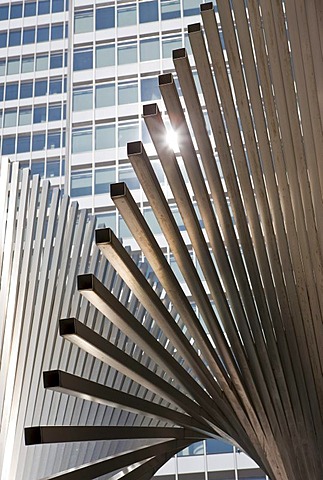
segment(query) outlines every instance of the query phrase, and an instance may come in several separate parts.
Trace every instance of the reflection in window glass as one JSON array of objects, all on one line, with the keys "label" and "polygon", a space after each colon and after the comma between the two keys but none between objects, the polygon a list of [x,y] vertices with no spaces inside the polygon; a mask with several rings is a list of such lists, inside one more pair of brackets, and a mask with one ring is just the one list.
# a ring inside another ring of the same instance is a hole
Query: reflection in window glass
[{"label": "reflection in window glass", "polygon": [[124,44],[119,44],[118,47],[118,65],[121,65],[135,63],[137,62],[137,44],[134,42],[130,43]]},{"label": "reflection in window glass", "polygon": [[113,148],[115,147],[115,124],[109,124],[107,125],[102,125],[96,126],[95,131],[95,149],[97,150]]},{"label": "reflection in window glass", "polygon": [[49,178],[56,177],[60,175],[60,160],[58,159],[49,159],[51,160],[47,160],[46,171],[46,176]]},{"label": "reflection in window glass", "polygon": [[94,193],[97,194],[102,194],[109,193],[110,191],[110,185],[111,183],[115,183],[116,179],[116,174],[114,166],[113,168],[105,168],[97,169],[95,172],[95,183],[94,187],[95,189]]},{"label": "reflection in window glass", "polygon": [[42,123],[46,122],[46,106],[35,106],[34,109],[33,119],[33,123]]},{"label": "reflection in window glass", "polygon": [[49,131],[47,137],[47,149],[51,149],[60,148],[60,141],[61,135],[60,131]]},{"label": "reflection in window glass", "polygon": [[84,70],[93,68],[93,49],[91,48],[85,48],[83,49],[78,49],[74,50],[73,70],[76,71]]},{"label": "reflection in window glass", "polygon": [[100,68],[115,65],[115,45],[113,44],[108,44],[110,45],[106,45],[98,46],[96,48],[96,68]]},{"label": "reflection in window glass", "polygon": [[83,196],[92,195],[92,170],[85,170],[80,172],[78,171],[72,171],[71,176],[71,197],[78,197]]},{"label": "reflection in window glass", "polygon": [[159,39],[158,37],[156,38],[152,38],[144,39],[140,41],[140,60],[143,61],[148,61],[155,60],[160,58],[160,48]]},{"label": "reflection in window glass", "polygon": [[116,225],[116,217],[115,213],[107,213],[103,214],[97,214],[96,217],[96,228],[110,228],[114,231],[115,231]]},{"label": "reflection in window glass", "polygon": [[18,135],[17,148],[17,153],[25,153],[30,152],[30,134],[20,134],[22,135]]},{"label": "reflection in window glass", "polygon": [[48,70],[48,54],[44,54],[46,55],[37,55],[36,60],[36,71]]},{"label": "reflection in window glass", "polygon": [[[199,455],[204,454],[204,446],[203,441],[201,441],[193,444],[187,447],[179,453],[178,452],[178,456],[179,456]],[[171,257],[171,265],[176,269],[178,268],[176,263],[176,268],[175,265],[175,261],[173,257]]]},{"label": "reflection in window glass", "polygon": [[141,79],[141,99],[142,101],[146,101],[157,100],[161,98],[161,96],[158,84],[158,79],[159,78],[156,77],[152,78],[147,78]]},{"label": "reflection in window glass", "polygon": [[138,122],[134,123],[128,123],[123,124],[121,123],[119,124],[118,135],[118,146],[120,147],[124,147],[126,146],[128,142],[137,141],[139,136],[139,126]]},{"label": "reflection in window glass", "polygon": [[72,135],[72,153],[78,153],[87,152],[92,150],[92,128],[83,128],[81,129],[77,129],[73,130]]},{"label": "reflection in window glass", "polygon": [[19,126],[23,125],[27,125],[31,124],[32,110],[31,108],[20,108],[19,113],[19,117],[18,122]]},{"label": "reflection in window glass", "polygon": [[138,179],[131,165],[127,165],[125,166],[121,166],[119,170],[119,181],[121,182],[125,182],[128,188],[131,190],[139,189],[140,188],[140,184]]},{"label": "reflection in window glass", "polygon": [[136,4],[131,4],[133,5],[125,6],[119,6],[117,10],[117,23],[118,27],[130,26],[131,25],[136,25],[137,21],[137,18],[136,11],[137,13]]},{"label": "reflection in window glass", "polygon": [[19,73],[20,65],[20,59],[18,58],[9,58],[7,64],[7,73],[8,75],[17,74]]},{"label": "reflection in window glass", "polygon": [[32,145],[32,151],[40,151],[45,149],[45,142],[46,140],[45,133],[35,133],[33,134]]},{"label": "reflection in window glass", "polygon": [[180,0],[161,0],[161,14],[162,20],[166,20],[180,17]]},{"label": "reflection in window glass", "polygon": [[155,235],[163,233],[162,232],[160,226],[151,208],[147,208],[149,209],[144,209],[144,217],[148,225],[151,230]]},{"label": "reflection in window glass", "polygon": [[42,179],[44,176],[44,162],[42,161],[33,161],[30,168],[31,172],[31,175],[39,175]]},{"label": "reflection in window glass", "polygon": [[206,453],[209,454],[225,453],[229,453],[233,452],[233,446],[221,440],[213,439],[208,439],[206,442]]},{"label": "reflection in window glass", "polygon": [[16,126],[17,120],[17,109],[14,109],[10,110],[6,110],[4,116],[4,127],[12,127]]},{"label": "reflection in window glass", "polygon": [[154,21],[158,21],[159,18],[158,13],[158,1],[153,0],[155,1],[143,1],[139,2],[139,22],[141,23],[145,23]]},{"label": "reflection in window glass", "polygon": [[7,155],[14,154],[15,152],[15,136],[10,136],[12,137],[3,137],[2,142],[2,155]]},{"label": "reflection in window glass", "polygon": [[175,36],[165,37],[162,40],[162,54],[163,58],[172,58],[172,51],[175,49],[181,48],[182,46],[182,40],[180,36],[178,35],[173,35]]},{"label": "reflection in window glass", "polygon": [[92,32],[93,30],[93,9],[89,10],[87,10],[75,12],[74,19],[74,31],[77,35],[79,33]]},{"label": "reflection in window glass", "polygon": [[200,6],[201,0],[183,0],[183,4],[184,14],[186,16],[195,15],[199,15],[200,13]]},{"label": "reflection in window glass", "polygon": [[93,90],[92,86],[90,87],[86,87],[74,88],[73,93],[73,111],[77,112],[78,111],[82,111],[89,110],[93,108]]},{"label": "reflection in window glass", "polygon": [[24,73],[33,72],[34,68],[34,57],[32,56],[28,57],[23,57],[22,60],[22,65],[21,69],[22,73]]},{"label": "reflection in window glass", "polygon": [[114,7],[106,7],[104,8],[97,8],[96,11],[96,30],[98,30],[112,28],[115,26],[115,11]]},{"label": "reflection in window glass", "polygon": [[97,85],[95,91],[95,107],[98,108],[113,106],[115,105],[115,84],[113,83],[109,83],[107,84]]},{"label": "reflection in window glass", "polygon": [[56,78],[54,78],[50,79],[49,89],[49,93],[50,95],[63,93],[62,92],[62,78],[60,77]]},{"label": "reflection in window glass", "polygon": [[125,105],[137,102],[138,100],[138,86],[137,82],[122,82],[124,83],[119,83],[118,88],[118,104],[121,105]]}]

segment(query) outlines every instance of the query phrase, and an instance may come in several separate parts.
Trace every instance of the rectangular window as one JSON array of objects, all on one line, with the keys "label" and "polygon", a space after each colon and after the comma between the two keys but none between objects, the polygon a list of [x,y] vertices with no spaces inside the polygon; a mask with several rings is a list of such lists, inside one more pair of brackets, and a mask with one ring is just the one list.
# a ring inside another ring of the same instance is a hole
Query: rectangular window
[{"label": "rectangular window", "polygon": [[97,8],[96,11],[96,30],[106,29],[115,27],[115,8],[113,7],[107,7],[103,8]]},{"label": "rectangular window", "polygon": [[106,45],[98,46],[96,48],[96,68],[100,68],[115,65],[115,45],[113,44],[108,44],[110,45]]},{"label": "rectangular window", "polygon": [[40,71],[47,70],[48,68],[48,54],[42,54],[36,56],[36,71]]},{"label": "rectangular window", "polygon": [[106,125],[100,125],[96,126],[95,131],[95,149],[97,150],[113,148],[115,147],[115,125],[116,124],[113,123]]},{"label": "rectangular window", "polygon": [[95,107],[98,108],[113,106],[115,105],[115,84],[113,83],[109,83],[107,84],[97,85],[95,91]]},{"label": "rectangular window", "polygon": [[114,167],[110,168],[105,168],[97,169],[95,172],[95,186],[94,184],[95,190],[94,194],[105,194],[110,192],[110,184],[115,183],[116,179],[116,172]]},{"label": "rectangular window", "polygon": [[49,26],[39,26],[37,29],[37,42],[39,43],[44,42],[48,42],[49,40]]},{"label": "rectangular window", "polygon": [[162,52],[163,58],[172,58],[172,51],[175,49],[181,48],[182,46],[182,41],[181,36],[177,35],[172,35],[174,36],[164,37],[162,40]]},{"label": "rectangular window", "polygon": [[9,15],[9,6],[7,5],[3,6],[0,6],[0,21],[5,20],[7,20]]},{"label": "rectangular window", "polygon": [[0,60],[0,76],[4,76],[5,74],[6,64],[6,60]]},{"label": "rectangular window", "polygon": [[10,19],[13,19],[22,18],[22,3],[16,3],[11,5],[10,15]]},{"label": "rectangular window", "polygon": [[38,123],[45,123],[46,121],[46,106],[35,106],[34,109],[33,119],[33,123],[37,124]]},{"label": "rectangular window", "polygon": [[47,149],[53,149],[60,148],[61,131],[49,131],[47,137]]},{"label": "rectangular window", "polygon": [[126,26],[135,25],[137,24],[137,11],[136,4],[133,4],[129,5],[123,5],[118,7],[117,12],[117,23],[118,27],[122,27]]},{"label": "rectangular window", "polygon": [[57,104],[53,104],[49,105],[48,114],[48,120],[49,122],[62,120],[61,119],[61,115],[62,107],[61,103]]},{"label": "rectangular window", "polygon": [[159,20],[158,7],[158,1],[152,0],[154,1],[140,1],[139,4],[139,22],[142,23],[157,21]]},{"label": "rectangular window", "polygon": [[25,17],[29,17],[37,15],[36,14],[36,2],[27,2],[26,4],[25,2],[24,15]]},{"label": "rectangular window", "polygon": [[17,148],[17,153],[25,153],[30,152],[30,134],[20,134],[22,135],[18,135]]},{"label": "rectangular window", "polygon": [[161,14],[162,20],[167,20],[177,18],[181,17],[180,16],[180,0],[161,0]]},{"label": "rectangular window", "polygon": [[51,26],[51,40],[56,40],[65,38],[64,37],[64,27],[63,23],[59,24],[55,24]]},{"label": "rectangular window", "polygon": [[140,184],[138,179],[131,165],[124,165],[126,166],[121,166],[119,170],[119,182],[125,182],[130,190],[140,189]]},{"label": "rectangular window", "polygon": [[92,128],[80,128],[82,129],[77,129],[73,130],[72,135],[72,152],[73,154],[78,153],[87,152],[92,150]]},{"label": "rectangular window", "polygon": [[137,46],[136,42],[130,42],[132,43],[123,44],[119,44],[118,47],[118,65],[123,65],[127,64],[136,63],[137,61]]},{"label": "rectangular window", "polygon": [[129,141],[130,142],[137,141],[139,136],[139,126],[138,122],[129,122],[127,123],[121,123],[119,124],[118,135],[118,146],[121,147],[125,147]]},{"label": "rectangular window", "polygon": [[52,13],[63,12],[64,10],[64,0],[52,0]]},{"label": "rectangular window", "polygon": [[41,15],[50,13],[50,0],[39,0],[38,5],[38,14]]},{"label": "rectangular window", "polygon": [[7,155],[14,154],[15,152],[15,142],[16,138],[15,136],[12,136],[8,137],[3,137],[2,142],[2,155]]},{"label": "rectangular window", "polygon": [[40,96],[47,95],[48,89],[48,85],[47,80],[36,80],[35,85],[35,95],[36,97]]},{"label": "rectangular window", "polygon": [[15,108],[16,109],[6,110],[5,109],[4,118],[4,127],[15,127],[17,123],[17,109]]},{"label": "rectangular window", "polygon": [[79,197],[83,196],[92,195],[92,170],[86,170],[82,171],[72,171],[71,176],[71,197]]},{"label": "rectangular window", "polygon": [[22,82],[20,88],[20,97],[21,99],[26,98],[31,98],[33,95],[33,82]]},{"label": "rectangular window", "polygon": [[137,102],[138,100],[138,86],[137,82],[123,82],[118,84],[118,104],[121,105],[125,105]]},{"label": "rectangular window", "polygon": [[29,28],[23,30],[23,43],[24,45],[29,44],[33,44],[35,41],[35,28]]},{"label": "rectangular window", "polygon": [[30,108],[20,108],[19,111],[19,117],[18,122],[19,126],[27,125],[31,124],[32,113],[32,109]]},{"label": "rectangular window", "polygon": [[5,48],[7,45],[7,32],[1,32],[0,35],[0,48]]},{"label": "rectangular window", "polygon": [[33,134],[32,145],[32,151],[41,151],[45,149],[45,144],[46,138],[45,133],[35,133]]},{"label": "rectangular window", "polygon": [[63,93],[62,92],[62,77],[57,77],[59,78],[51,78],[50,80],[49,89],[49,93],[50,95]]},{"label": "rectangular window", "polygon": [[51,53],[50,58],[50,69],[61,68],[63,67],[63,55],[60,51],[59,53]]},{"label": "rectangular window", "polygon": [[92,32],[93,30],[93,9],[89,10],[84,10],[75,12],[74,19],[74,30],[75,34],[81,33]]},{"label": "rectangular window", "polygon": [[158,79],[159,78],[156,77],[152,78],[147,78],[141,79],[141,100],[144,101],[153,101],[157,100],[161,98],[161,96],[158,83]]},{"label": "rectangular window", "polygon": [[93,68],[93,49],[91,48],[85,48],[83,49],[78,49],[74,50],[73,70],[76,71],[91,69]]},{"label": "rectangular window", "polygon": [[7,75],[9,75],[18,74],[20,69],[20,59],[18,58],[9,58],[7,64]]},{"label": "rectangular window", "polygon": [[0,101],[3,101],[4,95],[4,85],[2,85],[4,84],[0,85]]},{"label": "rectangular window", "polygon": [[22,73],[26,73],[33,72],[34,70],[34,56],[28,56],[22,58],[22,64],[21,71]]},{"label": "rectangular window", "polygon": [[6,85],[6,92],[5,99],[6,101],[11,100],[16,100],[18,97],[18,83],[10,83]]},{"label": "rectangular window", "polygon": [[91,110],[93,107],[93,90],[92,86],[90,87],[86,87],[74,88],[73,93],[73,111],[77,112],[80,111]]},{"label": "rectangular window", "polygon": [[18,30],[11,30],[9,33],[9,42],[8,47],[15,46],[21,45],[21,29],[16,29]]},{"label": "rectangular window", "polygon": [[49,178],[56,177],[60,175],[60,160],[58,159],[49,159],[51,160],[47,160],[46,169],[46,176]]},{"label": "rectangular window", "polygon": [[142,39],[140,42],[140,60],[143,61],[148,61],[155,60],[160,58],[160,44],[158,36],[157,38],[152,38]]},{"label": "rectangular window", "polygon": [[183,0],[183,6],[184,14],[185,16],[198,15],[200,14],[200,6],[201,0]]},{"label": "rectangular window", "polygon": [[96,228],[101,228],[103,227],[108,228],[108,227],[115,231],[116,225],[116,217],[115,213],[107,213],[103,214],[97,214],[96,217],[97,221],[96,224]]},{"label": "rectangular window", "polygon": [[30,168],[32,177],[34,175],[39,175],[42,179],[44,176],[44,161],[33,161]]}]

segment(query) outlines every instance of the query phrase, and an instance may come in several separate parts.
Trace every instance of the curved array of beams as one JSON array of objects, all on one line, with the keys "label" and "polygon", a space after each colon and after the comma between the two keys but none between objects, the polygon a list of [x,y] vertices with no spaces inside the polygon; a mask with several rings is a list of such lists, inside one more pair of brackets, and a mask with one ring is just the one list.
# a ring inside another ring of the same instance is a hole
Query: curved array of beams
[{"label": "curved array of beams", "polygon": [[[323,383],[322,379],[323,299],[323,218],[322,53],[323,35],[322,10],[319,1],[267,0],[218,0],[219,22],[210,3],[200,6],[205,34],[199,24],[189,26],[189,35],[211,131],[209,135],[185,49],[174,50],[173,58],[184,101],[182,106],[171,73],[160,76],[159,85],[172,126],[176,133],[180,153],[202,221],[202,227],[175,155],[167,144],[163,120],[155,104],[144,106],[144,118],[202,272],[198,274],[141,141],[128,144],[128,155],[190,292],[189,301],[125,184],[112,184],[111,196],[172,304],[174,311],[168,309],[110,229],[97,230],[96,237],[98,247],[169,340],[176,357],[159,342],[159,338],[120,303],[104,284],[93,274],[78,276],[78,289],[86,299],[115,325],[151,359],[146,366],[73,318],[62,320],[60,326],[61,335],[148,389],[159,398],[167,399],[168,407],[58,370],[43,374],[46,388],[164,420],[177,428],[150,430],[159,443],[47,478],[91,478],[133,465],[113,478],[149,478],[170,455],[199,438],[220,436],[233,442],[249,454],[273,480],[321,479],[323,470]],[[58,441],[65,435],[64,431],[44,427],[28,431],[30,442]],[[84,440],[122,435],[118,430],[88,430],[78,426],[70,431],[71,439],[80,434]],[[143,429],[129,429],[129,438],[150,437]],[[187,116],[195,138],[197,151],[192,139]]]}]

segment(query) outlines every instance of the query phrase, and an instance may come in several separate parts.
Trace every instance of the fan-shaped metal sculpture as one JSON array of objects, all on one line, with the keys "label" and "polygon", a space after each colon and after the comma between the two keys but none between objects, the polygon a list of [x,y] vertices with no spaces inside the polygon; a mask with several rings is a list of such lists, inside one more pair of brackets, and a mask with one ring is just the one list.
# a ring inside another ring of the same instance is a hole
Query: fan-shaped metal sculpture
[{"label": "fan-shaped metal sculpture", "polygon": [[[160,75],[159,84],[172,126],[177,134],[179,150],[193,191],[193,202],[175,155],[167,144],[163,121],[156,104],[144,106],[144,118],[203,274],[198,274],[142,144],[138,142],[128,144],[128,155],[187,285],[188,299],[125,184],[113,184],[111,196],[164,289],[176,313],[170,312],[110,229],[96,230],[96,244],[166,336],[180,358],[162,346],[155,335],[119,302],[99,280],[91,274],[78,276],[78,288],[81,294],[143,350],[151,359],[153,368],[134,359],[74,319],[61,320],[59,333],[89,353],[113,366],[169,403],[168,407],[59,371],[44,372],[44,387],[167,421],[170,428],[128,428],[128,438],[159,438],[158,443],[47,478],[92,478],[133,465],[132,469],[110,477],[148,479],[171,455],[196,439],[220,436],[238,445],[256,461],[272,480],[322,479],[323,469],[323,383],[322,379],[323,349],[323,268],[323,220],[322,51],[322,9],[319,1],[218,0],[219,23],[212,4],[202,4],[201,9],[208,51],[200,24],[189,25],[189,36],[212,133],[210,137],[185,49],[174,50],[174,63],[197,148],[193,142],[185,114],[171,74]],[[29,443],[80,439],[125,438],[123,428],[41,427],[26,432]],[[202,224],[195,210],[195,201],[201,216]]]}]

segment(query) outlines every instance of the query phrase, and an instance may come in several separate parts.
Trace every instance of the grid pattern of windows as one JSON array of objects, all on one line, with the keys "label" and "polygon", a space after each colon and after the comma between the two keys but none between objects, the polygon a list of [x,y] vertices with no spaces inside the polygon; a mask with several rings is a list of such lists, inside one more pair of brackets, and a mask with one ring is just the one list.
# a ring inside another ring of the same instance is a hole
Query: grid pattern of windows
[{"label": "grid pattern of windows", "polygon": [[68,31],[67,24],[61,23],[35,27],[30,27],[14,29],[7,31],[0,32],[0,48],[11,47],[22,45],[45,42],[63,39],[63,38],[68,36]]},{"label": "grid pattern of windows", "polygon": [[32,17],[38,15],[45,15],[50,13],[54,13],[63,12],[68,9],[68,0],[45,0],[31,1],[25,0],[27,1],[23,2],[1,5],[0,8],[0,22],[4,20],[12,19],[16,19],[26,17]]}]

